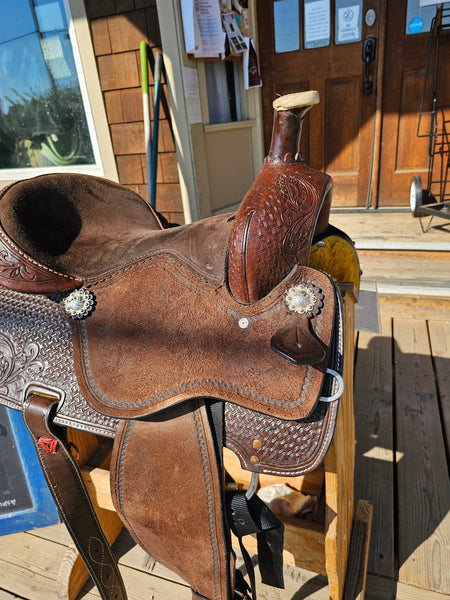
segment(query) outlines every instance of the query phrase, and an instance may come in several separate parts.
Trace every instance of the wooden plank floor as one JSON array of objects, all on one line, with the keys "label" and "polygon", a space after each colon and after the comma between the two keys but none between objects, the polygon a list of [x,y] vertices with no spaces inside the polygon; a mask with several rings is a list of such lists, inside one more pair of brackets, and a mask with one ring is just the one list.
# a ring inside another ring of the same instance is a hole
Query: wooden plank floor
[{"label": "wooden plank floor", "polygon": [[[358,336],[355,381],[356,455],[355,495],[370,500],[374,507],[371,547],[368,572],[420,588],[420,599],[427,589],[450,596],[450,487],[448,471],[448,401],[450,358],[450,322],[422,319],[391,318],[383,316],[381,333],[360,332]],[[435,318],[432,305],[429,316]]]},{"label": "wooden plank floor", "polygon": [[[355,497],[370,500],[374,508],[366,594],[368,600],[401,600],[450,598],[450,487],[448,475],[448,455],[450,431],[450,321],[436,320],[433,302],[423,303],[419,318],[404,318],[410,314],[409,309],[380,305],[382,327],[379,333],[360,331],[357,335],[355,371],[356,466],[355,477]],[[49,600],[58,598],[56,581],[62,558],[70,540],[63,525],[0,537],[0,600],[45,598]],[[136,547],[127,534],[122,533],[115,545],[131,600],[189,600],[190,592],[182,582]],[[264,600],[326,600],[329,594],[325,577],[290,566],[285,566],[286,590],[279,591],[259,585],[259,597]],[[81,598],[89,600],[99,597],[95,588],[88,584]]]},{"label": "wooden plank floor", "polygon": [[355,242],[358,250],[386,250],[404,251],[408,250],[421,251],[450,251],[450,219],[434,218],[430,229],[427,233],[423,233],[419,219],[413,217],[409,211],[385,211],[381,210],[357,211],[338,209],[332,209],[330,219],[332,224],[346,232]]},{"label": "wooden plank floor", "polygon": [[432,228],[426,234],[421,231],[419,219],[415,218],[408,212],[378,212],[373,210],[368,212],[350,212],[346,211],[332,212],[330,222],[347,233],[355,243],[360,260],[364,280],[376,282],[378,291],[384,295],[401,294],[415,296],[450,297],[450,220],[435,219]]}]

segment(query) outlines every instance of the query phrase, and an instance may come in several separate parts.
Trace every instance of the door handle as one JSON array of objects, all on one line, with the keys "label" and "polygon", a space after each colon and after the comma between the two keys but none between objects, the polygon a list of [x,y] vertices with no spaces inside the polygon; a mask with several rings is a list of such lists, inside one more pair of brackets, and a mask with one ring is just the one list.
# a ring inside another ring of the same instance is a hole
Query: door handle
[{"label": "door handle", "polygon": [[363,41],[362,54],[362,60],[365,64],[365,74],[363,84],[363,95],[370,95],[372,92],[372,82],[370,78],[370,63],[375,59],[376,49],[376,38],[372,37],[368,37]]}]

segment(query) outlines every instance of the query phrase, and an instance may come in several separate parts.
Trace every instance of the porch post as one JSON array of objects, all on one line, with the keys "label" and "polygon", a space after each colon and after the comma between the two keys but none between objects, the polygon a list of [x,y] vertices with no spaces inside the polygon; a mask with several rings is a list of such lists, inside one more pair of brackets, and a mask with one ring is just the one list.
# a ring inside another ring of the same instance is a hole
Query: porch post
[{"label": "porch post", "polygon": [[185,222],[189,223],[200,219],[199,195],[198,184],[194,160],[194,152],[190,126],[188,118],[183,82],[183,57],[184,53],[183,40],[183,31],[178,0],[156,0],[157,9],[160,29],[163,54],[168,86],[170,109],[175,140],[180,185]]}]

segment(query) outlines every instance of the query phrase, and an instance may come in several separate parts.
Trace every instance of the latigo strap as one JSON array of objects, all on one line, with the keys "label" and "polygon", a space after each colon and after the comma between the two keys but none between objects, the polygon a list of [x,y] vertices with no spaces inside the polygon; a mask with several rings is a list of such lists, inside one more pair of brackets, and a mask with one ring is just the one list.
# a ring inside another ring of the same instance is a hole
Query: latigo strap
[{"label": "latigo strap", "polygon": [[100,593],[102,600],[126,600],[127,597],[122,579],[115,559],[98,521],[96,515],[77,465],[71,454],[70,448],[65,439],[63,429],[54,425],[53,421],[59,401],[53,397],[31,392],[25,400],[23,414],[24,421],[31,435],[46,479],[61,516],[90,574]]}]

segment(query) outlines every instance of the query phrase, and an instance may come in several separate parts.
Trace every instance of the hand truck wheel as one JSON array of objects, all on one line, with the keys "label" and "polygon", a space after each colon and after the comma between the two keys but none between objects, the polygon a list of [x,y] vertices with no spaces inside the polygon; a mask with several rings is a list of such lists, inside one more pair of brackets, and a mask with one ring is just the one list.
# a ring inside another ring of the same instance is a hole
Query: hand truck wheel
[{"label": "hand truck wheel", "polygon": [[412,212],[414,217],[418,217],[420,208],[423,204],[423,190],[421,176],[415,175],[412,180],[410,190],[410,208]]}]

